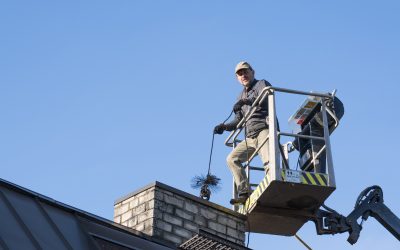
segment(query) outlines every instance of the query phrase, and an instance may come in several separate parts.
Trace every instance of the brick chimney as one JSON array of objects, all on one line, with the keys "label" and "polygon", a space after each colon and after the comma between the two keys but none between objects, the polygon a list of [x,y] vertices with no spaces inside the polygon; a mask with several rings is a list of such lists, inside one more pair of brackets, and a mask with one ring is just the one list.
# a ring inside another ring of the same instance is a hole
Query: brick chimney
[{"label": "brick chimney", "polygon": [[153,238],[158,239],[172,243],[177,246],[187,241],[197,234],[202,230],[239,245],[244,245],[245,237],[245,218],[244,216],[229,209],[174,188],[159,182],[155,182],[123,197],[116,201],[114,207],[114,222],[118,223],[141,232]]}]

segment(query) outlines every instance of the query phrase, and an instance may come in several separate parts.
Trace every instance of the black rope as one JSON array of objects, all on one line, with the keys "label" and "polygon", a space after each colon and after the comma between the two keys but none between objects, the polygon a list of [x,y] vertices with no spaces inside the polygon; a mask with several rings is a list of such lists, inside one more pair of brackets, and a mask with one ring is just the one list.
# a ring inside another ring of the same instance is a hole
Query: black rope
[{"label": "black rope", "polygon": [[[213,130],[212,136],[212,140],[210,153],[209,160],[208,169],[207,176],[209,176],[210,175],[211,167],[212,156],[213,150],[214,139],[215,135],[214,131]],[[226,124],[224,123],[232,116],[233,112],[232,110],[230,114],[222,123],[222,124]]]},{"label": "black rope", "polygon": [[234,111],[232,110],[229,116],[225,119],[223,123],[225,123],[232,115]]},{"label": "black rope", "polygon": [[208,170],[207,175],[210,175],[211,163],[213,150],[214,138],[215,134],[213,131],[212,136],[212,140],[210,153],[209,160]]}]

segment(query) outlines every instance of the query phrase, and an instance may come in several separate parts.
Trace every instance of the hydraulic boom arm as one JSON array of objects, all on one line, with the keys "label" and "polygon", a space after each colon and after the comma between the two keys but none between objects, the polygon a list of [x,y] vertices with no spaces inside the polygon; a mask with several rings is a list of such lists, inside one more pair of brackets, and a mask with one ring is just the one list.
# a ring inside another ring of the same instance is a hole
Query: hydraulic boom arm
[{"label": "hydraulic boom arm", "polygon": [[[373,217],[379,222],[400,241],[400,220],[387,206],[383,204],[383,194],[382,189],[378,186],[372,186],[365,189],[359,196],[356,202],[354,210],[347,216],[340,215],[340,214],[324,205],[322,206],[325,210],[321,209],[317,211],[316,216],[313,220],[316,224],[317,234],[332,234],[349,232],[348,242],[352,244],[356,243],[362,229],[362,222],[368,219],[369,215]],[[362,220],[359,225],[357,221],[360,217]]]}]

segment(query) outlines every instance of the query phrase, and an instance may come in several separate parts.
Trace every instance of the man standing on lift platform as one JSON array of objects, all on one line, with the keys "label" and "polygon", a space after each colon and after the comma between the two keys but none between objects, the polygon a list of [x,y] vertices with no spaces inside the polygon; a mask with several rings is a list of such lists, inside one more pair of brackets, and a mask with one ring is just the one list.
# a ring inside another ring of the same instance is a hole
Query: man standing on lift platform
[{"label": "man standing on lift platform", "polygon": [[[227,157],[227,164],[233,176],[238,192],[238,198],[231,200],[231,204],[245,203],[250,194],[250,189],[245,170],[242,164],[247,161],[249,157],[253,154],[263,141],[268,137],[269,131],[267,122],[268,114],[268,101],[266,98],[256,109],[256,110],[249,120],[244,124],[245,135],[246,139],[239,143]],[[255,80],[255,72],[249,63],[245,62],[239,62],[234,71],[239,82],[244,87],[238,98],[238,99],[233,108],[236,117],[230,122],[226,124],[219,124],[214,129],[214,134],[221,134],[225,131],[233,131],[245,114],[249,111],[251,106],[264,88],[271,85],[267,80]],[[262,146],[258,153],[260,156],[265,168],[269,160],[269,146],[267,141]]]}]

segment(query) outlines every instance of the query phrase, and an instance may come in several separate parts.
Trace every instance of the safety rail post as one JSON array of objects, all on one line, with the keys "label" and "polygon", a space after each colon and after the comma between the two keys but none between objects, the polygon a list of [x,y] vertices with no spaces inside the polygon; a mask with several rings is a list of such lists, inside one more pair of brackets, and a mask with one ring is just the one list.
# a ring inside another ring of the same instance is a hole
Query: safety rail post
[{"label": "safety rail post", "polygon": [[269,109],[268,113],[269,137],[269,164],[268,168],[269,168],[268,174],[270,174],[271,180],[281,180],[281,174],[279,170],[280,166],[279,161],[279,150],[277,150],[279,146],[277,130],[277,123],[275,103],[275,91],[271,90],[268,95],[268,109]]},{"label": "safety rail post", "polygon": [[325,141],[325,150],[327,159],[327,167],[326,172],[328,175],[328,185],[334,187],[336,187],[334,171],[332,155],[331,151],[330,138],[328,122],[328,120],[326,112],[326,105],[324,100],[322,100],[322,104],[321,108],[323,121],[324,137]]},{"label": "safety rail post", "polygon": [[[237,188],[234,177],[232,175],[232,181],[233,185],[232,183],[233,188],[232,197],[235,198],[238,196]],[[237,205],[232,205],[232,210],[237,211],[239,210],[239,206]],[[236,140],[235,138],[232,144],[232,147],[235,148],[237,144],[236,141]]]},{"label": "safety rail post", "polygon": [[[283,146],[283,154],[285,158],[287,165],[288,163],[287,167],[289,168],[290,167],[289,164],[289,147],[291,146],[292,147],[291,143],[286,143]],[[284,164],[284,161],[282,161],[282,164]],[[289,145],[290,144],[290,146]]]},{"label": "safety rail post", "polygon": [[[233,185],[232,183],[233,188],[232,197],[235,198],[238,196],[236,183],[235,182],[234,178],[232,178]],[[238,205],[232,205],[232,210],[237,211],[238,211],[239,207]]]},{"label": "safety rail post", "polygon": [[[250,175],[250,162],[248,159],[246,163],[246,167],[245,171],[246,169],[247,181],[247,185],[250,192],[251,190]],[[246,141],[246,138],[245,139]]]}]

